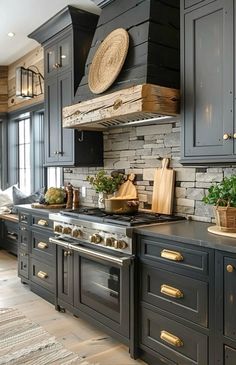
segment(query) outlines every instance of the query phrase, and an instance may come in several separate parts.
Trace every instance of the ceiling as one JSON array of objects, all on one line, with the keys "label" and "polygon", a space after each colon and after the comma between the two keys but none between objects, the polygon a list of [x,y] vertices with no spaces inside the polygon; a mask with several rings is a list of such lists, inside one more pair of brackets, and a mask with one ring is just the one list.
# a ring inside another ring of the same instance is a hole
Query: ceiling
[{"label": "ceiling", "polygon": [[[39,0],[0,0],[0,12],[1,16],[0,29],[0,65],[9,65],[30,51],[38,46],[37,42],[27,37],[28,33],[29,34],[67,5],[70,5],[98,14],[100,13],[100,8],[94,4],[94,2],[90,0]],[[15,36],[11,38],[8,35],[9,31],[15,33]]]}]

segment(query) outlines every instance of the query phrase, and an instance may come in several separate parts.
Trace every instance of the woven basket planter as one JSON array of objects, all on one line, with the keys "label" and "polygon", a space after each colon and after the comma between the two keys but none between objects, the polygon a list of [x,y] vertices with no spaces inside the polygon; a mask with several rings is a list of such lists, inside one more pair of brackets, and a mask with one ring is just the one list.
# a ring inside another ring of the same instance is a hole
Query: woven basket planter
[{"label": "woven basket planter", "polygon": [[228,207],[214,206],[214,210],[216,221],[216,223],[220,230],[226,232],[236,232],[236,208],[232,207]]}]

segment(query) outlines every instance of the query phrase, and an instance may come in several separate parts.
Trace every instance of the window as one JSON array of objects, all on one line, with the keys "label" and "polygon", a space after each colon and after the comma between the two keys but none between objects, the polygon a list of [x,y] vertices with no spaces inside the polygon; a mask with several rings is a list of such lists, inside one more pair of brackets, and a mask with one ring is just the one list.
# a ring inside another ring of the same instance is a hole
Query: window
[{"label": "window", "polygon": [[29,194],[45,186],[45,170],[43,166],[44,162],[44,138],[43,127],[44,115],[43,110],[35,110],[34,109],[24,113],[12,115],[8,124],[8,185],[18,183],[20,189],[27,194]]},{"label": "window", "polygon": [[18,161],[19,159],[18,166],[18,174],[19,188],[23,191],[29,195],[32,190],[31,177],[32,173],[31,158],[31,141],[30,132],[31,132],[30,117],[23,119],[18,122]]},{"label": "window", "polygon": [[57,167],[50,167],[48,168],[47,169],[47,187],[61,187],[63,183],[63,168]]}]

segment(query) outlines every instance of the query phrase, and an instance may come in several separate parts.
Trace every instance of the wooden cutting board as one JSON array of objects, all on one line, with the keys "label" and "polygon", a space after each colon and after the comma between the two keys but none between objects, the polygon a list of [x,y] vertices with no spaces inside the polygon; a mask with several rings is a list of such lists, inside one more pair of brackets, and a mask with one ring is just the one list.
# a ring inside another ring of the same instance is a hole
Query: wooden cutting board
[{"label": "wooden cutting board", "polygon": [[116,198],[122,199],[136,199],[137,197],[137,191],[135,186],[133,183],[133,182],[135,178],[135,174],[130,174],[128,177],[127,181],[121,185],[116,195]]},{"label": "wooden cutting board", "polygon": [[174,191],[175,179],[175,170],[168,168],[170,159],[164,158],[162,161],[162,167],[157,169],[156,170],[154,176],[154,182],[152,200],[152,211],[156,213],[167,214],[172,214],[173,206]]}]

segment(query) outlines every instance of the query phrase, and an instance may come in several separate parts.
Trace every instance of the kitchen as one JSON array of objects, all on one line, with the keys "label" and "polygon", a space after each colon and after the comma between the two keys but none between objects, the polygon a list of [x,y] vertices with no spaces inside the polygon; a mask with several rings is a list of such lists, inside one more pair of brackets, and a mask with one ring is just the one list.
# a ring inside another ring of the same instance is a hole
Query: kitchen
[{"label": "kitchen", "polygon": [[[227,232],[222,236],[207,232],[208,227],[216,227],[212,206],[204,203],[203,199],[211,185],[235,175],[234,88],[234,0],[129,1],[88,1],[91,10],[88,14],[76,9],[88,10],[81,1],[77,7],[60,8],[26,34],[34,40],[35,49],[0,69],[3,94],[1,100],[1,133],[2,143],[1,179],[2,191],[18,183],[18,187],[12,187],[14,205],[18,206],[18,215],[2,216],[2,232],[1,247],[18,255],[18,274],[23,285],[16,276],[16,258],[2,249],[0,267],[7,267],[0,279],[7,296],[0,307],[17,307],[29,318],[50,329],[52,318],[69,324],[70,329],[65,334],[65,347],[85,356],[77,360],[78,364],[118,364],[167,364],[232,365],[236,363],[235,319],[234,311],[235,285],[235,235]],[[45,186],[71,185],[79,190],[79,206],[98,207],[98,194],[87,177],[94,176],[103,168],[109,176],[115,169],[127,176],[135,175],[134,185],[138,195],[140,213],[148,218],[153,205],[156,171],[161,169],[163,158],[170,158],[170,171],[175,171],[175,182],[172,218],[188,218],[184,221],[159,225],[142,221],[141,227],[117,223],[88,209],[75,216],[75,210],[65,214],[21,205],[29,202],[27,196]],[[96,78],[89,81],[89,70],[96,51],[112,31],[121,28],[126,29],[129,38],[122,38],[123,62],[115,79],[108,61],[105,67],[109,85],[104,91],[96,90]],[[36,165],[44,166],[45,175],[40,174],[40,169],[24,170],[25,174],[19,175],[18,166],[16,121],[23,121],[24,134],[27,129],[27,111],[38,120],[36,131],[42,137],[34,140],[33,159]],[[15,69],[23,66],[36,72],[38,95],[41,81],[45,92],[30,99],[16,97]],[[106,255],[105,271],[109,276],[106,300],[101,303],[88,278],[97,276],[98,285],[102,254]],[[77,340],[73,332],[81,324],[89,343]],[[11,292],[8,283],[8,270],[15,290],[26,298],[21,300]],[[43,109],[46,128],[44,135],[40,129]],[[32,307],[35,300],[43,309],[39,312]],[[179,105],[180,75],[181,79],[181,116]],[[25,184],[25,196],[17,191]],[[93,333],[97,334],[94,347],[88,345],[93,342]],[[41,297],[56,306],[57,311]],[[64,125],[62,134],[58,120]],[[43,318],[43,310],[51,314]],[[57,55],[61,53],[65,57],[58,60]],[[33,178],[27,179],[27,173],[33,174]],[[96,243],[96,248],[91,248],[91,243]],[[60,232],[67,236],[60,239]],[[83,245],[76,244],[83,239]]]}]

